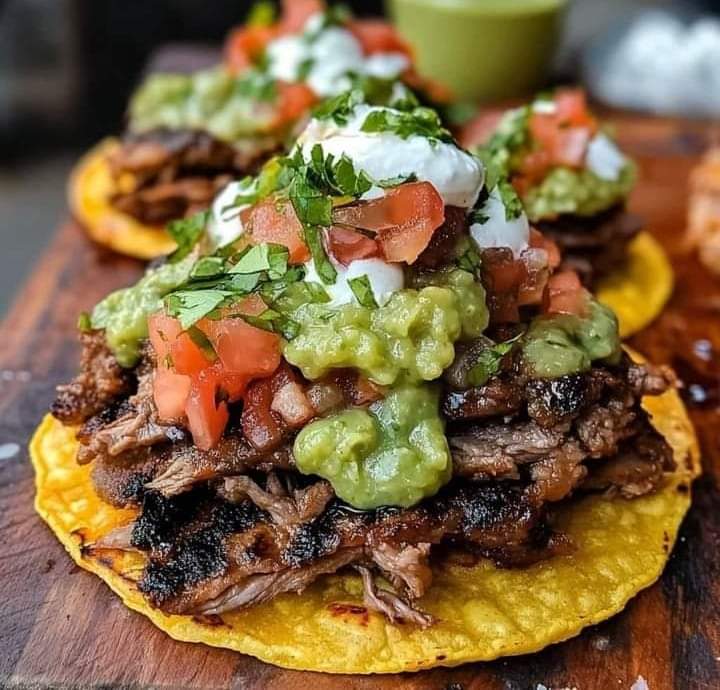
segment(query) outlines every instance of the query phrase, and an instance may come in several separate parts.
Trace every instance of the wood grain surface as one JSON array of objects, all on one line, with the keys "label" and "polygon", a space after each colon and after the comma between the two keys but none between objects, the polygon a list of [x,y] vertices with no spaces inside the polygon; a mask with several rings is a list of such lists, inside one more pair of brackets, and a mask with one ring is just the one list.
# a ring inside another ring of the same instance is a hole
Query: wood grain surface
[{"label": "wood grain surface", "polygon": [[632,342],[635,347],[676,366],[687,384],[686,397],[694,401],[691,410],[701,440],[705,473],[696,483],[693,506],[661,582],[640,594],[619,616],[543,653],[493,662],[398,676],[346,677],[285,671],[235,653],[172,641],[142,617],[126,610],[99,579],[75,567],[33,510],[33,478],[25,447],[33,429],[48,407],[55,384],[67,380],[75,371],[78,352],[74,328],[78,312],[91,306],[109,290],[131,283],[141,274],[141,264],[108,254],[89,244],[78,227],[69,222],[59,230],[0,330],[0,686],[23,688],[242,688],[247,690],[313,688],[492,690],[535,690],[539,686],[584,690],[629,689],[641,675],[651,690],[720,688],[720,360],[720,279],[712,279],[682,248],[688,172],[714,134],[709,124],[618,116],[614,118],[622,145],[641,162],[641,182],[632,202],[635,210],[646,217],[648,228],[663,241],[676,266],[678,286],[671,304],[660,319]]}]

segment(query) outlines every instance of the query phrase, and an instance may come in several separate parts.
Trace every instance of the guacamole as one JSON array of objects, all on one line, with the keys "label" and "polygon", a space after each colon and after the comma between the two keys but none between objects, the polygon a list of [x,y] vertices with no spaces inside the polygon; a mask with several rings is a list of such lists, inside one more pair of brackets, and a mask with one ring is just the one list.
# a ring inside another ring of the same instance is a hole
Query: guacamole
[{"label": "guacamole", "polygon": [[438,378],[454,359],[454,343],[463,336],[475,337],[488,325],[484,289],[472,281],[471,274],[458,270],[455,276],[447,276],[448,287],[428,286],[421,289],[407,289],[396,292],[385,306],[374,308],[351,304],[332,309],[320,304],[308,304],[299,308],[292,316],[300,325],[298,336],[285,345],[284,356],[292,364],[300,368],[305,377],[312,380],[320,378],[333,368],[355,368],[371,380],[382,385],[392,385],[401,378],[411,381],[430,381]]},{"label": "guacamole", "polygon": [[158,128],[179,129],[197,129],[208,132],[219,139],[229,143],[234,143],[241,139],[270,129],[275,119],[273,103],[276,96],[275,85],[262,74],[252,71],[241,77],[236,77],[221,69],[217,68],[188,74],[156,74],[150,76],[133,96],[130,106],[130,129],[138,133]]},{"label": "guacamole", "polygon": [[590,305],[588,317],[583,318],[572,315],[562,315],[544,316],[534,319],[523,339],[522,343],[524,364],[531,374],[543,378],[553,378],[588,370],[594,360],[615,361],[620,355],[621,349],[616,316],[609,308],[593,300]]},{"label": "guacamole", "polygon": [[141,341],[148,336],[147,317],[161,308],[163,304],[163,297],[186,281],[196,260],[195,255],[191,255],[176,263],[166,263],[154,269],[150,269],[134,286],[113,292],[96,305],[91,315],[90,326],[97,329],[105,329],[107,342],[122,367],[133,367],[139,360]]},{"label": "guacamole", "polygon": [[302,430],[295,441],[293,451],[297,467],[302,473],[319,475],[330,481],[337,495],[355,508],[370,509],[385,505],[409,507],[434,494],[450,479],[452,464],[443,425],[438,412],[438,394],[434,387],[427,385],[415,386],[405,385],[392,390],[385,399],[374,404],[368,410],[352,409],[311,423]]},{"label": "guacamole", "polygon": [[540,184],[530,189],[522,198],[525,210],[530,220],[551,219],[561,214],[570,214],[584,216],[591,216],[624,201],[632,190],[636,177],[635,165],[629,161],[622,169],[616,180],[602,179],[588,169],[578,171],[563,167],[554,168]]}]

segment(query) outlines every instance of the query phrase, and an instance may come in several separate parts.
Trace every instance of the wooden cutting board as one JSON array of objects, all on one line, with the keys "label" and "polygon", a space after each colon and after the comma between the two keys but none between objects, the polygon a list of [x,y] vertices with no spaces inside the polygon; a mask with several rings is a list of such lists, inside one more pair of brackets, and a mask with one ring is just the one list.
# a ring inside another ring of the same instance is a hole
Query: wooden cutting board
[{"label": "wooden cutting board", "polygon": [[702,443],[705,473],[695,484],[694,503],[662,581],[639,595],[623,613],[571,640],[538,654],[487,663],[400,676],[346,677],[285,671],[231,652],[172,641],[142,617],[126,610],[99,579],[75,567],[33,509],[33,479],[26,448],[29,437],[51,401],[55,384],[70,379],[77,365],[75,325],[79,311],[87,309],[110,290],[132,283],[142,272],[141,264],[109,254],[89,244],[76,224],[62,225],[0,329],[0,686],[43,688],[283,688],[378,688],[470,690],[536,690],[539,684],[555,689],[575,687],[579,690],[628,689],[642,675],[651,690],[720,688],[720,357],[720,279],[712,279],[695,260],[682,254],[688,172],[712,137],[711,125],[628,116],[616,116],[620,143],[641,162],[641,182],[631,205],[647,219],[648,228],[662,240],[676,265],[678,288],[664,316],[632,343],[635,347],[678,368],[698,402],[690,409]]}]

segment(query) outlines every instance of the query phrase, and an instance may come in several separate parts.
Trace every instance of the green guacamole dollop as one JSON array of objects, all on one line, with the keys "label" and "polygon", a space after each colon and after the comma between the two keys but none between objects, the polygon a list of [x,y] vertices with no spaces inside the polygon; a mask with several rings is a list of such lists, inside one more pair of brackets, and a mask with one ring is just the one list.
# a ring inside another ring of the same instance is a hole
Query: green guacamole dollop
[{"label": "green guacamole dollop", "polygon": [[590,216],[610,208],[626,199],[633,188],[636,178],[635,165],[628,161],[621,171],[616,180],[607,180],[586,169],[578,171],[563,167],[554,168],[538,186],[532,188],[521,198],[530,221],[536,221],[547,218],[553,218],[561,214],[571,214],[583,216]]},{"label": "green guacamole dollop", "polygon": [[305,304],[292,315],[300,327],[298,335],[284,346],[284,358],[300,369],[305,377],[312,380],[320,378],[333,368],[354,368],[376,383],[390,386],[402,377],[409,381],[430,381],[438,378],[454,359],[454,343],[462,337],[477,337],[488,324],[484,290],[465,271],[457,271],[455,276],[448,276],[446,280],[448,287],[428,286],[421,289],[406,289],[396,292],[386,305],[376,309],[350,303],[333,309],[320,304]]},{"label": "green guacamole dollop", "polygon": [[438,392],[428,384],[419,386],[406,385],[393,389],[385,399],[371,406],[368,410],[352,409],[308,424],[296,438],[293,451],[297,467],[302,473],[319,475],[329,481],[340,498],[359,509],[370,509],[385,505],[408,507],[435,493],[451,478],[451,457],[438,409]]},{"label": "green guacamole dollop", "polygon": [[588,370],[594,360],[615,361],[620,357],[621,349],[617,318],[611,309],[593,300],[590,305],[588,317],[583,318],[572,315],[555,315],[536,318],[531,324],[523,339],[523,356],[524,364],[531,374],[541,378],[554,378]]},{"label": "green guacamole dollop", "polygon": [[161,308],[163,303],[163,297],[187,280],[196,258],[191,255],[176,263],[167,263],[150,270],[133,286],[113,292],[95,306],[91,315],[91,327],[98,329],[105,329],[107,343],[122,367],[131,367],[135,365],[139,359],[141,342],[148,336],[147,317]]},{"label": "green guacamole dollop", "polygon": [[224,141],[232,143],[261,131],[271,123],[275,113],[270,105],[275,97],[274,87],[269,83],[264,83],[262,75],[254,73],[239,79],[219,68],[187,74],[171,74],[161,73],[149,76],[132,98],[130,106],[130,128],[134,131],[141,132],[157,128],[182,129],[201,129]]}]

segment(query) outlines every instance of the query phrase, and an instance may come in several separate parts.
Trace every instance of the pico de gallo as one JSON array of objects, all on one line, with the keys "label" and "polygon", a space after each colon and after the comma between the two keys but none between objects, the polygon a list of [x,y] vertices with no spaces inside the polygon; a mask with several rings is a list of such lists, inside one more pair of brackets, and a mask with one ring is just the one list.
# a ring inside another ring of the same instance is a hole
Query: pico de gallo
[{"label": "pico de gallo", "polygon": [[640,219],[626,212],[626,203],[636,180],[636,166],[618,147],[609,133],[589,109],[584,92],[579,89],[562,88],[550,94],[539,96],[528,105],[502,113],[484,113],[465,127],[460,139],[509,179],[523,203],[523,208],[532,222],[562,247],[567,266],[578,271],[587,285],[619,268],[624,261],[628,244],[640,230]]}]

